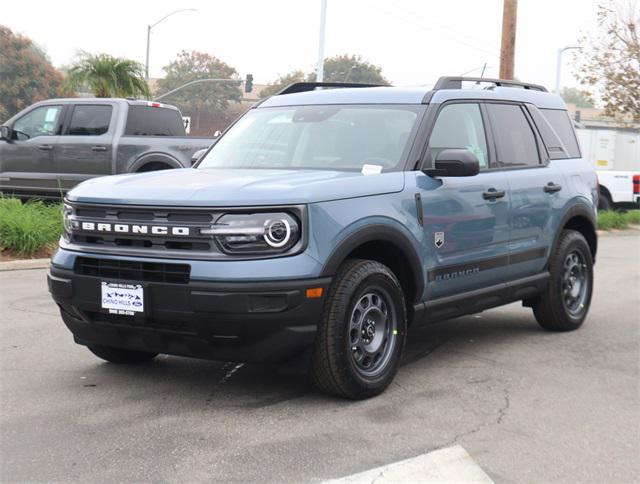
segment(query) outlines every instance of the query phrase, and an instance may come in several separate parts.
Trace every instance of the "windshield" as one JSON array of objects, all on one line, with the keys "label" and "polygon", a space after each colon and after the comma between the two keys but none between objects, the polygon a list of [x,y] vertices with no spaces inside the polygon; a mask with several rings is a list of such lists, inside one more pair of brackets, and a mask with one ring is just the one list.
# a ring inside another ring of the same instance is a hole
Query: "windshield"
[{"label": "windshield", "polygon": [[398,168],[416,123],[421,106],[394,105],[384,106],[349,105],[345,106],[318,105],[275,108],[252,109],[242,118],[221,138],[198,166],[199,169],[219,168],[313,169],[350,170],[362,170],[364,165],[374,165],[373,170],[388,171]]}]

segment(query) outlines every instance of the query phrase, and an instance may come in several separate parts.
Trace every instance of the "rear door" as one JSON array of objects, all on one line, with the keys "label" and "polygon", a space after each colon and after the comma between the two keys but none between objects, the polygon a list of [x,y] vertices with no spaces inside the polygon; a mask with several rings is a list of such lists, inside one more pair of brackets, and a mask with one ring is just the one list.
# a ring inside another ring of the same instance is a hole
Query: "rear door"
[{"label": "rear door", "polygon": [[503,282],[508,261],[509,226],[508,221],[508,184],[505,173],[494,170],[492,165],[493,151],[490,134],[486,129],[485,111],[481,104],[476,102],[456,102],[445,104],[439,109],[428,143],[425,159],[426,166],[433,166],[433,161],[439,152],[448,148],[464,148],[475,154],[480,163],[480,173],[472,177],[442,177],[432,178],[424,175],[424,180],[418,179],[418,186],[423,188],[420,194],[423,208],[424,228],[428,254],[426,271],[428,275],[427,295],[429,299],[456,295],[472,290],[489,287]]},{"label": "rear door", "polygon": [[486,103],[493,132],[495,137],[497,167],[507,175],[510,194],[510,214],[509,221],[510,231],[508,281],[538,274],[544,269],[554,237],[554,215],[560,212],[564,204],[563,191],[567,193],[562,173],[550,161],[540,135],[526,106],[515,103]]},{"label": "rear door", "polygon": [[2,147],[2,154],[0,180],[0,187],[3,192],[14,192],[28,194],[54,195],[58,190],[56,170],[53,158],[53,151],[58,141],[63,117],[64,105],[42,105],[32,109],[13,122],[13,139],[4,143]]},{"label": "rear door", "polygon": [[65,190],[71,189],[80,182],[89,178],[104,175],[112,174],[113,129],[116,112],[116,106],[111,104],[81,103],[70,107],[71,111],[67,116],[67,121],[54,152],[55,162],[61,186]]}]

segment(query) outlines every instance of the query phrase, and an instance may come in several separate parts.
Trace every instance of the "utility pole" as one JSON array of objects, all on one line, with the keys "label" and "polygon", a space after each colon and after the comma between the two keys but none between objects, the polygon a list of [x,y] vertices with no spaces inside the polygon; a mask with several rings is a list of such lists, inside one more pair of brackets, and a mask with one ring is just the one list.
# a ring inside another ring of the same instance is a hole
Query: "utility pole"
[{"label": "utility pole", "polygon": [[184,8],[182,9],[176,10],[166,15],[156,22],[147,26],[147,38],[146,49],[145,72],[145,79],[148,83],[149,79],[149,62],[150,50],[151,30],[157,25],[166,19],[176,14],[181,12],[190,11],[194,12],[198,9],[188,8]]},{"label": "utility pole", "polygon": [[502,35],[501,42],[500,69],[499,78],[510,80],[514,78],[515,51],[516,35],[517,9],[517,0],[504,0],[503,9]]},{"label": "utility pole", "polygon": [[326,18],[327,0],[321,0],[320,24],[319,39],[319,43],[318,56],[316,78],[317,82],[322,82],[324,75],[324,54],[325,34]]}]

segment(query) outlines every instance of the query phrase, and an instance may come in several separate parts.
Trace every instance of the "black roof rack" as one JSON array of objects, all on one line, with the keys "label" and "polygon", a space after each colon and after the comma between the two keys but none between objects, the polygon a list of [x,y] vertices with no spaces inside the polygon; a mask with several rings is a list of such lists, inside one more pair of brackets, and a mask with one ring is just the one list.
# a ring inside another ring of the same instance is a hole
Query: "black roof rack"
[{"label": "black roof rack", "polygon": [[275,95],[279,95],[312,91],[318,87],[335,88],[357,88],[380,87],[383,85],[377,84],[355,83],[327,82],[297,82],[286,87]]},{"label": "black roof rack", "polygon": [[462,82],[490,83],[498,87],[514,87],[544,92],[548,92],[544,86],[528,83],[512,80],[493,79],[489,78],[465,77],[450,77],[440,77],[433,88],[434,91],[442,89],[462,89]]}]

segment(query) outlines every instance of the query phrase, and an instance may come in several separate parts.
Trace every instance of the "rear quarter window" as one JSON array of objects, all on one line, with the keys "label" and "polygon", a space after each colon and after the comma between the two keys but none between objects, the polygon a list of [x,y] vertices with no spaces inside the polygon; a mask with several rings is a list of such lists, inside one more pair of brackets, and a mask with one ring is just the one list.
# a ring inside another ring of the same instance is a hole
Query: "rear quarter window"
[{"label": "rear quarter window", "polygon": [[183,122],[179,111],[172,109],[147,106],[135,106],[129,106],[127,121],[125,131],[125,135],[136,136],[186,136]]},{"label": "rear quarter window", "polygon": [[547,109],[540,109],[541,112],[562,142],[568,153],[568,158],[579,158],[581,155],[574,129],[568,113],[566,110]]}]

